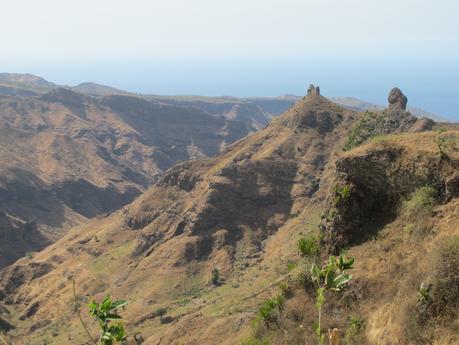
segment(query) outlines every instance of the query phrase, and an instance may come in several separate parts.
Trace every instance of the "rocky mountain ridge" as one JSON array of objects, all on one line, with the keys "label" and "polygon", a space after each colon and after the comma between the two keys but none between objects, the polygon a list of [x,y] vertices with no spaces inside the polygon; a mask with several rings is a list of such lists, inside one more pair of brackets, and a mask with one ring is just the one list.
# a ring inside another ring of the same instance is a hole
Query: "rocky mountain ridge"
[{"label": "rocky mountain ridge", "polygon": [[[69,228],[96,216],[113,211],[129,202],[157,180],[162,173],[176,162],[215,155],[227,145],[258,129],[248,117],[242,120],[219,114],[210,114],[196,107],[170,105],[133,96],[113,95],[98,98],[61,88],[52,88],[49,92],[30,97],[0,96],[0,158],[2,165],[0,172],[0,235],[2,239],[0,246],[0,267],[12,262],[28,252],[37,251],[58,238]],[[21,83],[34,83],[48,87],[41,79],[18,77]]]},{"label": "rocky mountain ridge", "polygon": [[[267,124],[272,117],[285,111],[302,97],[294,95],[288,95],[276,97],[250,97],[246,98],[226,97],[175,96],[143,95],[92,82],[85,82],[75,86],[65,86],[49,82],[40,77],[28,74],[0,73],[0,94],[15,96],[36,96],[48,92],[52,89],[59,88],[66,88],[81,93],[96,97],[101,97],[111,95],[120,95],[140,97],[173,105],[197,107],[212,114],[226,114],[232,118],[239,113],[239,107],[243,107],[242,112],[244,117],[253,116],[255,120],[253,124],[262,128]],[[372,103],[351,97],[330,97],[331,101],[355,111],[383,111],[384,106]],[[409,111],[418,118],[426,117],[439,122],[449,122],[451,121],[439,115],[414,107],[409,107]]]},{"label": "rocky mountain ridge", "polygon": [[[429,162],[437,156],[432,140],[438,135],[434,132],[425,136],[420,132],[438,127],[432,121],[418,120],[405,111],[406,99],[396,88],[390,93],[388,110],[368,115],[340,107],[321,96],[319,88],[311,86],[307,95],[281,116],[273,119],[266,128],[230,145],[214,157],[181,163],[168,170],[160,180],[129,205],[110,215],[73,229],[59,241],[33,257],[20,260],[0,273],[0,297],[10,314],[2,318],[16,328],[8,333],[16,343],[38,344],[43,339],[51,343],[76,342],[85,343],[84,333],[65,301],[70,300],[72,280],[78,284],[77,293],[83,301],[90,297],[100,298],[106,293],[129,298],[130,304],[125,315],[132,333],[140,332],[146,344],[214,344],[217,337],[224,344],[233,344],[248,332],[255,301],[272,289],[274,284],[285,277],[285,265],[295,253],[294,244],[300,233],[325,227],[326,238],[341,235],[336,229],[342,219],[341,207],[322,221],[320,216],[333,201],[334,184],[349,180],[338,170],[345,160],[341,156],[350,138],[358,138],[356,146],[376,136],[406,132],[429,143]],[[359,216],[365,189],[351,185],[351,211],[357,221]],[[156,323],[154,311],[166,307],[173,324]],[[215,266],[219,268],[222,286],[209,286],[210,273]],[[375,168],[368,180],[369,184],[384,177],[386,173]],[[442,178],[452,173],[451,168],[440,168]],[[374,125],[371,131],[361,127],[362,120]],[[373,157],[379,157],[372,148],[363,164]],[[393,162],[392,154],[382,154],[383,161]],[[378,208],[380,204],[375,200],[368,208]],[[458,134],[454,126],[450,125],[453,137]],[[346,238],[343,244],[354,243],[354,239]],[[358,147],[343,155],[354,155]],[[342,236],[350,234],[345,226]]]}]

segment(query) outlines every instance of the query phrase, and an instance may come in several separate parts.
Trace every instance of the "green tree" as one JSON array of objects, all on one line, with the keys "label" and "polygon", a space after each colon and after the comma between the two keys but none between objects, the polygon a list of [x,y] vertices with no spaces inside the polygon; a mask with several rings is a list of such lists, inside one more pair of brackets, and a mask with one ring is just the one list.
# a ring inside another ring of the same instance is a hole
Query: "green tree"
[{"label": "green tree", "polygon": [[321,326],[322,308],[325,301],[325,293],[327,290],[337,292],[341,291],[348,283],[351,280],[352,276],[344,272],[353,268],[354,258],[347,259],[341,254],[339,258],[330,255],[328,262],[324,266],[320,267],[315,264],[312,264],[311,269],[311,277],[317,288],[316,291],[316,301],[315,305],[318,311],[318,322],[316,330],[320,345],[324,344],[325,336],[322,332]]}]

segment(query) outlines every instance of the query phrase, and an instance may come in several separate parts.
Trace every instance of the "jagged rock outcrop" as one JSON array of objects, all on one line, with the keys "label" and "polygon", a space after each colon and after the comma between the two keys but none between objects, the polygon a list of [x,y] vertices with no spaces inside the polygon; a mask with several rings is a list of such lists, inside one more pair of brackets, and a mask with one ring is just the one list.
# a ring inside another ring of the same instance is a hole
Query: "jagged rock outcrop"
[{"label": "jagged rock outcrop", "polygon": [[8,303],[12,303],[13,302],[11,298],[9,298],[14,292],[15,294],[17,288],[25,284],[29,283],[33,280],[38,278],[50,272],[53,268],[51,264],[43,262],[32,262],[26,265],[17,265],[11,266],[6,268],[0,272],[0,300],[3,300]]},{"label": "jagged rock outcrop", "polygon": [[311,83],[307,91],[307,95],[310,96],[320,96],[320,87],[318,86],[316,87],[312,84]]},{"label": "jagged rock outcrop", "polygon": [[420,131],[430,129],[434,126],[434,122],[430,120],[419,120],[409,112],[405,110],[407,99],[398,88],[393,88],[389,94],[389,107],[381,111],[367,111],[360,116],[347,136],[347,141],[344,146],[344,150],[348,150],[361,144],[370,138],[375,136],[410,131]]},{"label": "jagged rock outcrop", "polygon": [[380,134],[385,134],[408,131],[416,122],[417,118],[410,113],[411,112],[406,111],[406,107],[408,99],[402,92],[399,88],[393,88],[390,92],[388,96],[388,100],[389,104],[387,110],[383,114],[384,116]]},{"label": "jagged rock outcrop", "polygon": [[389,138],[379,143],[371,143],[362,148],[350,152],[336,162],[335,171],[335,179],[332,184],[327,199],[327,206],[321,225],[321,229],[324,235],[324,242],[331,252],[336,253],[343,248],[360,243],[374,235],[381,227],[392,220],[397,214],[401,201],[417,189],[426,186],[431,186],[436,190],[438,201],[445,201],[455,196],[456,174],[457,167],[448,160],[442,159],[434,141],[436,137],[435,133],[430,132],[416,135],[425,137],[422,156],[410,147],[413,137],[405,138],[403,145]]},{"label": "jagged rock outcrop", "polygon": [[402,92],[399,88],[395,87],[390,92],[388,96],[389,109],[406,110],[406,108],[408,100],[407,98]]}]

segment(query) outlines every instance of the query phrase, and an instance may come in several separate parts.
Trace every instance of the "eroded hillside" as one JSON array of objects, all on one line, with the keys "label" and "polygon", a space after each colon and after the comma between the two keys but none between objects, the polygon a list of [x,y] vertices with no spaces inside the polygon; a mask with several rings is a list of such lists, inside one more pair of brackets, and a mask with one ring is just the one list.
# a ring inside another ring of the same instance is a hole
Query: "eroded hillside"
[{"label": "eroded hillside", "polygon": [[[397,224],[396,212],[390,212],[379,222],[373,223],[371,211],[394,210],[405,196],[426,182],[435,181],[443,215],[436,234],[454,233],[457,225],[454,153],[448,152],[448,159],[443,158],[436,143],[440,132],[413,133],[439,127],[431,121],[417,120],[406,111],[406,97],[397,90],[392,91],[388,109],[370,114],[344,109],[321,96],[318,88],[311,87],[304,98],[265,129],[236,142],[215,157],[180,164],[167,171],[159,181],[131,204],[107,217],[98,219],[73,229],[59,241],[33,257],[25,258],[1,272],[0,297],[4,312],[0,316],[12,329],[7,333],[15,344],[41,344],[44,340],[51,344],[84,343],[88,340],[72,308],[72,285],[75,281],[77,298],[82,303],[93,297],[100,299],[107,293],[128,299],[130,303],[124,312],[131,343],[144,339],[144,344],[237,344],[252,334],[250,324],[259,303],[273,294],[278,283],[306,270],[296,252],[295,243],[303,234],[324,232],[324,253],[344,245],[353,246],[350,250],[358,262],[379,262],[373,251],[386,243],[373,235],[397,232],[383,229],[388,225]],[[350,184],[350,197],[342,204],[334,204],[334,185]],[[394,344],[377,331],[381,325],[376,323],[368,328],[368,339],[379,339],[381,344]],[[405,250],[404,238],[383,250],[394,255]],[[295,306],[312,298],[299,289],[295,294]],[[282,331],[268,330],[267,336],[282,345]],[[286,330],[299,329],[303,319],[298,317],[285,326]],[[414,132],[383,140],[372,137],[404,131]],[[220,275],[218,284],[211,283],[211,270],[218,268]],[[398,173],[411,183],[405,188],[398,188]],[[384,281],[387,271],[374,271],[375,281]],[[372,139],[372,145],[350,149],[349,142],[356,145]],[[369,283],[366,297],[372,295],[380,287]],[[351,227],[342,226],[348,214],[352,214]],[[369,309],[367,319],[383,320]],[[167,308],[167,318],[158,317],[160,308]],[[291,331],[291,344],[299,343],[295,331]],[[374,124],[370,132],[362,126],[362,121]],[[448,137],[457,138],[457,131],[447,132]],[[390,291],[399,285],[384,285]],[[409,260],[400,263],[408,270]],[[434,168],[433,176],[424,172]],[[411,174],[419,173],[415,180]]]},{"label": "eroded hillside", "polygon": [[[210,114],[195,107],[170,105],[133,96],[113,95],[97,98],[60,88],[54,88],[49,92],[33,97],[0,96],[0,219],[0,268],[30,252],[37,251],[60,237],[69,228],[96,216],[113,211],[130,202],[158,179],[162,172],[177,162],[215,155],[227,145],[257,129],[246,122],[216,114]],[[19,75],[14,81],[49,88],[54,85],[36,77]]]},{"label": "eroded hillside", "polygon": [[[257,323],[251,338],[255,342],[274,344],[292,344],[317,343],[314,325],[317,325],[316,290],[310,278],[310,265],[314,262],[325,263],[329,254],[342,253],[355,259],[351,283],[341,292],[327,292],[322,317],[322,330],[338,328],[341,334],[341,341],[346,344],[456,344],[459,340],[457,329],[458,305],[459,204],[459,131],[412,133],[379,137],[342,155],[337,161],[319,228],[322,241],[318,255],[313,254],[297,260],[298,265],[283,281],[290,287],[281,308],[272,310],[273,319]],[[283,292],[273,290],[270,297]]]}]

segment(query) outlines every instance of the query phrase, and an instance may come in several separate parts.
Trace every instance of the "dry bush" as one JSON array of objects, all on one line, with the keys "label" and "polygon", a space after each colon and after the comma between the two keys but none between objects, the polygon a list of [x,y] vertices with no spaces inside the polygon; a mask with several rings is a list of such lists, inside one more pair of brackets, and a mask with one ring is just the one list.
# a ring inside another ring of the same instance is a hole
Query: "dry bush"
[{"label": "dry bush", "polygon": [[[270,345],[292,345],[317,344],[317,336],[314,329],[317,322],[317,310],[314,304],[314,294],[303,289],[295,290],[294,296],[285,302],[283,312],[279,315],[275,332],[270,333]],[[339,328],[341,332],[341,337],[343,344],[347,333],[347,339],[355,340],[355,344],[363,345],[367,344],[363,329],[356,330],[355,325],[351,326],[352,316],[361,315],[360,306],[356,303],[349,306],[349,301],[345,299],[343,295],[339,294],[329,293],[326,298],[323,317],[322,321],[323,329],[335,328]],[[347,288],[352,295],[353,287],[352,284]]]},{"label": "dry bush", "polygon": [[431,344],[434,337],[435,328],[443,329],[445,334],[450,331],[457,333],[457,326],[454,325],[454,320],[458,319],[459,311],[459,236],[452,236],[443,240],[437,247],[433,254],[432,264],[430,268],[430,283],[422,285],[417,293],[417,302],[412,303],[408,308],[405,323],[405,335],[407,340],[413,343]]},{"label": "dry bush", "polygon": [[449,319],[453,319],[458,316],[459,306],[459,236],[453,236],[444,240],[437,249],[434,259],[432,283],[431,296],[431,301],[429,309],[432,316]]}]

